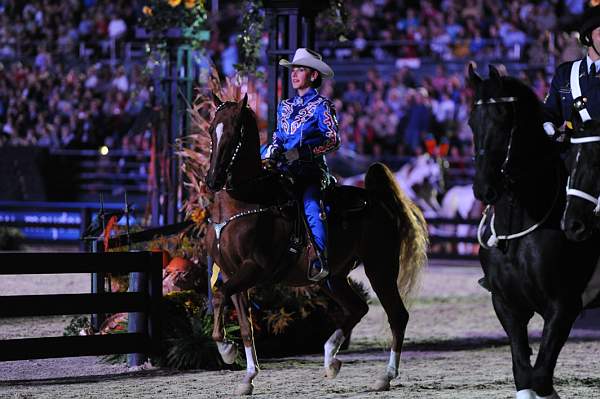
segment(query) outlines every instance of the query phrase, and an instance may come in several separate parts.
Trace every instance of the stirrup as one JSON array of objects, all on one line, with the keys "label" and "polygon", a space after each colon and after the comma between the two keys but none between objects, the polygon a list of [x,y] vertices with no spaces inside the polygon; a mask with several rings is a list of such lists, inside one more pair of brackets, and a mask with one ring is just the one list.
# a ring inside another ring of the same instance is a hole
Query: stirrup
[{"label": "stirrup", "polygon": [[[313,260],[309,266],[308,271],[308,276],[307,276],[310,281],[317,282],[321,281],[329,275],[329,271],[328,269],[321,260],[322,259],[318,258]],[[317,262],[321,265],[321,269],[316,275],[312,276],[311,277],[310,273],[314,267],[315,263],[317,263]]]}]

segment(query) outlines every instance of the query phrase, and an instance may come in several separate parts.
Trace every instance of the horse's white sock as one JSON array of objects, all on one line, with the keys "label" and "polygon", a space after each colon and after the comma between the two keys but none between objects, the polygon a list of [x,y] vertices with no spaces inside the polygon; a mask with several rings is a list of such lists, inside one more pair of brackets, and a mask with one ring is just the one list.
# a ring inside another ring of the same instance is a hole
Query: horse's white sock
[{"label": "horse's white sock", "polygon": [[531,389],[525,389],[517,391],[516,395],[516,399],[536,399],[536,395],[534,391]]},{"label": "horse's white sock", "polygon": [[345,338],[341,329],[337,329],[331,336],[325,344],[324,347],[324,365],[327,369],[330,366],[334,358],[345,339]]},{"label": "horse's white sock", "polygon": [[255,375],[258,374],[258,366],[256,360],[255,362],[254,349],[253,347],[246,347],[245,345],[245,352],[247,364],[247,374]]},{"label": "horse's white sock", "polygon": [[400,353],[393,350],[390,351],[390,356],[389,361],[386,372],[387,375],[390,380],[396,378],[398,374],[399,365],[400,359]]}]

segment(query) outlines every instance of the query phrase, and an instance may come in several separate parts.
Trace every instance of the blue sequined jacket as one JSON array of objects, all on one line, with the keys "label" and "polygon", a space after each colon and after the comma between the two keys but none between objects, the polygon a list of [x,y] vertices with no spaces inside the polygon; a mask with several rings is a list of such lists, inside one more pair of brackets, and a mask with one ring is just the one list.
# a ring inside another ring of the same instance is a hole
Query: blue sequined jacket
[{"label": "blue sequined jacket", "polygon": [[330,100],[320,95],[315,89],[311,88],[304,96],[297,95],[293,98],[281,101],[278,107],[277,116],[277,128],[273,134],[272,143],[267,152],[267,157],[276,149],[283,152],[298,148],[301,161],[315,161],[319,163],[324,162],[324,155],[337,149],[341,143],[338,132],[338,124],[334,107]]}]

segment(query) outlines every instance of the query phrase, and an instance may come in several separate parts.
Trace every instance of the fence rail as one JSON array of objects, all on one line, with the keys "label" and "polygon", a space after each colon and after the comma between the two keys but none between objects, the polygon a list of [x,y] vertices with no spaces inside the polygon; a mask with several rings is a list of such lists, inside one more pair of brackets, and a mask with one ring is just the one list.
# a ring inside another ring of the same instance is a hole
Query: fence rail
[{"label": "fence rail", "polygon": [[163,255],[159,253],[146,252],[74,253],[32,253],[6,252],[0,254],[0,275],[54,274],[71,273],[130,273],[137,276],[131,280],[139,283],[131,284],[130,289],[136,292],[118,293],[66,294],[38,295],[0,296],[0,317],[12,317],[99,313],[129,312],[129,332],[115,335],[108,335],[73,337],[50,337],[0,340],[0,361],[45,358],[128,353],[132,354],[130,364],[141,364],[146,355],[153,353],[159,348],[161,322],[160,317],[160,304],[162,296],[162,277]]}]

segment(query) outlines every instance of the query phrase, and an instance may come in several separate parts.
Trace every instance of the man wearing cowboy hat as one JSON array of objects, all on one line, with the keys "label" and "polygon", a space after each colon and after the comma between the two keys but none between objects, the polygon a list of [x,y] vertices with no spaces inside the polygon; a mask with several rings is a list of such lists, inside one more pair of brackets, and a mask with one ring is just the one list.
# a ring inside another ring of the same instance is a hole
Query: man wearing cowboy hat
[{"label": "man wearing cowboy hat", "polygon": [[573,129],[573,122],[580,120],[584,122],[591,119],[600,121],[600,7],[593,7],[586,10],[583,14],[579,30],[581,44],[587,47],[587,54],[583,59],[564,63],[558,66],[552,81],[550,90],[544,104],[544,129],[548,135],[554,136],[556,129],[566,123],[566,128]]},{"label": "man wearing cowboy hat", "polygon": [[280,60],[280,65],[291,69],[292,86],[297,92],[296,96],[280,102],[277,113],[277,127],[273,135],[272,144],[267,148],[266,156],[268,163],[272,166],[283,168],[295,178],[295,183],[303,194],[304,211],[315,253],[310,262],[309,278],[314,281],[318,281],[328,276],[327,255],[327,237],[326,214],[323,206],[321,192],[329,182],[329,174],[324,155],[339,148],[338,124],[333,103],[315,90],[321,85],[322,79],[332,78],[334,74],[331,68],[323,61],[320,54],[305,48],[297,48],[292,61]]}]

